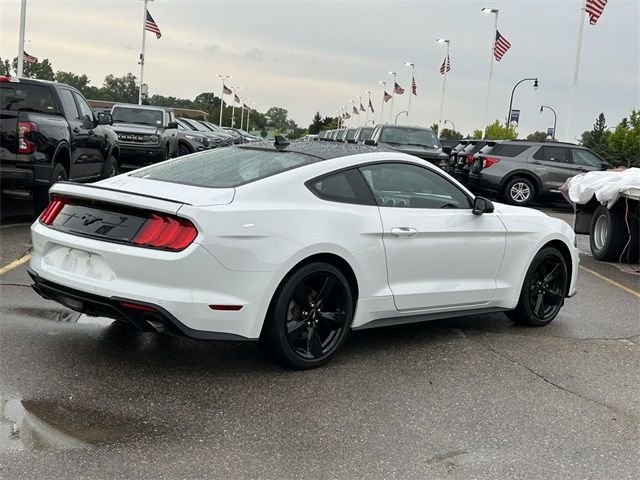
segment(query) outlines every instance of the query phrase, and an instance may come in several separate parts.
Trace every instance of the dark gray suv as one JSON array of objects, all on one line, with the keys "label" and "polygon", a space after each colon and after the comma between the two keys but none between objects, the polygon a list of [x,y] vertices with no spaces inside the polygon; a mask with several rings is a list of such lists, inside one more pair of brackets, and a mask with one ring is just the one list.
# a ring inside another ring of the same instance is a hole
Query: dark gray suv
[{"label": "dark gray suv", "polygon": [[610,164],[589,149],[572,143],[520,141],[506,141],[496,146],[485,154],[481,153],[474,157],[468,179],[469,188],[476,191],[490,192],[501,195],[508,203],[521,206],[527,205],[536,197],[559,193],[560,188],[568,178],[584,172],[611,168]]}]

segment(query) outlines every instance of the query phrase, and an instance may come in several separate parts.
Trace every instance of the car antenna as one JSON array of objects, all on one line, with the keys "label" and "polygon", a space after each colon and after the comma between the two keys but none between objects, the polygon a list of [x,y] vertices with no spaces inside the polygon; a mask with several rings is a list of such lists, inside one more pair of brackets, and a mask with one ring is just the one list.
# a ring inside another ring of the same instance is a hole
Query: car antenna
[{"label": "car antenna", "polygon": [[290,143],[285,137],[278,135],[275,138],[274,144],[275,148],[279,151],[285,150],[290,144]]}]

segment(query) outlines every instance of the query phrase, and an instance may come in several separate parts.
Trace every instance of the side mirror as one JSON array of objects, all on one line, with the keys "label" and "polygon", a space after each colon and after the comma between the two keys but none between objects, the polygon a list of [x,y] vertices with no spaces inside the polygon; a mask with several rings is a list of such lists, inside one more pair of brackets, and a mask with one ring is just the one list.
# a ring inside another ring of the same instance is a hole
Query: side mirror
[{"label": "side mirror", "polygon": [[488,199],[483,197],[477,196],[479,197],[475,197],[472,212],[475,215],[481,215],[484,213],[494,213],[494,206],[492,202]]},{"label": "side mirror", "polygon": [[376,146],[377,144],[378,143],[371,139],[369,139],[364,141],[364,145],[372,146]]},{"label": "side mirror", "polygon": [[97,114],[97,121],[98,125],[112,125],[113,123],[113,119],[111,113],[101,112]]},{"label": "side mirror", "polygon": [[602,162],[601,165],[601,170],[607,170],[613,168],[613,166],[607,162]]},{"label": "side mirror", "polygon": [[174,121],[168,123],[166,128],[169,129],[177,129],[178,127],[178,123]]}]

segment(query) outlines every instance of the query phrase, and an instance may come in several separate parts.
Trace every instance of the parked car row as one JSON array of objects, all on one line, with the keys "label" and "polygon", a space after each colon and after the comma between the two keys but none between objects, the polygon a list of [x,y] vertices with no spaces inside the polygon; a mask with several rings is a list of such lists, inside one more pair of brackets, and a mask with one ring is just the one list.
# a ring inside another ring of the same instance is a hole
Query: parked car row
[{"label": "parked car row", "polygon": [[247,132],[230,128],[222,128],[209,122],[183,118],[177,119],[170,107],[127,104],[116,104],[109,110],[102,108],[92,110],[85,98],[77,89],[65,84],[41,80],[0,76],[0,172],[2,196],[32,198],[36,212],[40,212],[47,205],[49,187],[55,182],[69,180],[87,182],[117,175],[123,169],[134,169],[175,157],[207,149],[260,140]]}]

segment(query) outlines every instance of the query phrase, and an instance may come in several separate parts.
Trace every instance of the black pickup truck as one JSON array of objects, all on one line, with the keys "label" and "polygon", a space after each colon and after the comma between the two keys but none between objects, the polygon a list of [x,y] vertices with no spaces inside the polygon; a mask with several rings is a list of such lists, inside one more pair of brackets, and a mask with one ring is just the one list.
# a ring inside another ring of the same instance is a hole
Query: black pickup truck
[{"label": "black pickup truck", "polygon": [[119,148],[117,136],[110,126],[112,122],[110,114],[100,114],[97,119],[81,93],[68,85],[40,80],[0,76],[0,179],[3,196],[31,197],[34,202],[35,214],[39,213],[48,204],[48,190],[53,183],[66,180],[87,181],[117,175],[119,167]]}]

